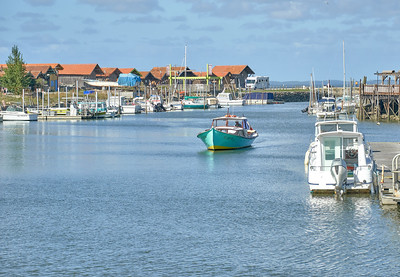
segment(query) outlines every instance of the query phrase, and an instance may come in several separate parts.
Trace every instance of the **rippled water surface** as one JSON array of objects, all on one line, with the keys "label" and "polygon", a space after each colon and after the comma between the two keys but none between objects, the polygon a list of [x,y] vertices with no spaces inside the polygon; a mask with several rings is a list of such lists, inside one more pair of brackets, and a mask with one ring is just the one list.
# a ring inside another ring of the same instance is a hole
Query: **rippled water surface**
[{"label": "rippled water surface", "polygon": [[[309,192],[304,172],[304,155],[313,136],[315,118],[300,113],[305,103],[287,103],[283,105],[248,106],[234,108],[231,112],[248,117],[251,124],[260,134],[251,149],[210,153],[195,135],[210,126],[211,118],[224,114],[225,110],[191,111],[135,115],[109,120],[65,122],[2,123],[0,129],[0,275],[49,276],[68,275],[161,276],[327,276],[391,276],[400,274],[400,212],[398,208],[383,209],[375,196],[347,196],[340,200],[330,196],[312,197]],[[360,122],[360,129],[369,141],[393,141],[400,137],[400,125]]]}]

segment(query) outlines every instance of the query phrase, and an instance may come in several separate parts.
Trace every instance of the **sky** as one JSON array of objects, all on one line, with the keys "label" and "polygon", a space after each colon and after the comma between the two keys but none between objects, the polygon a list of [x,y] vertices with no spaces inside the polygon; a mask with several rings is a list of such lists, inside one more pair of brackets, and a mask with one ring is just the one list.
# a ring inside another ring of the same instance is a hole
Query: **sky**
[{"label": "sky", "polygon": [[[18,46],[25,63],[57,63],[64,64],[93,63],[103,67],[136,68],[140,71],[147,71],[156,66],[184,65],[186,45],[186,65],[194,71],[206,71],[206,65],[248,65],[259,76],[269,76],[271,81],[310,81],[310,73],[318,80],[362,79],[364,75],[370,80],[376,80],[375,72],[386,70],[400,70],[400,0],[375,1],[371,0],[163,0],[0,0],[0,63],[6,63],[14,45]],[[345,64],[343,68],[343,48]]]}]

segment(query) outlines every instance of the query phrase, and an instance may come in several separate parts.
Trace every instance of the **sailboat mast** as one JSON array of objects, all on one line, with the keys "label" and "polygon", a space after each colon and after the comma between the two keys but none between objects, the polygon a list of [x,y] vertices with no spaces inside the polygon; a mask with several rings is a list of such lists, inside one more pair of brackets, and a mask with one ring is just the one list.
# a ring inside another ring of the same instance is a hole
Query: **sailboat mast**
[{"label": "sailboat mast", "polygon": [[309,109],[311,109],[313,101],[312,86],[312,74],[310,74],[311,78],[310,85],[310,89],[309,104]]},{"label": "sailboat mast", "polygon": [[346,89],[345,91],[346,87],[345,80],[346,80],[345,65],[345,52],[344,39],[343,42],[343,99],[345,99]]},{"label": "sailboat mast", "polygon": [[185,66],[184,71],[184,87],[185,97],[186,95],[186,75],[187,77],[186,73],[186,69],[187,65],[186,60],[187,50],[187,46],[185,43],[185,48],[184,63],[184,68]]}]

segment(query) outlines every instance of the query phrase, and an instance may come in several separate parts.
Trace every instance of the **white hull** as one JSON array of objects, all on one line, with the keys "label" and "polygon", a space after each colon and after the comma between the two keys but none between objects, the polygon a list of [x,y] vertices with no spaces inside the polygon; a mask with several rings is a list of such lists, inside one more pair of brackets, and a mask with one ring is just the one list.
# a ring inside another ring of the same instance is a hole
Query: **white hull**
[{"label": "white hull", "polygon": [[172,102],[168,104],[167,103],[166,109],[169,110],[183,110],[183,105],[179,102]]},{"label": "white hull", "polygon": [[134,105],[122,105],[121,108],[121,114],[134,114],[141,113],[141,105],[136,104]]},{"label": "white hull", "polygon": [[6,111],[1,113],[2,116],[4,121],[37,121],[38,119],[38,115],[36,114],[30,114],[22,112],[14,111],[16,112],[12,111],[8,112]]},{"label": "white hull", "polygon": [[246,101],[242,99],[233,99],[233,98],[231,93],[220,92],[217,96],[218,103],[223,107],[236,106],[241,106],[245,105]]},{"label": "white hull", "polygon": [[223,101],[219,100],[219,104],[223,107],[236,106],[241,106],[245,105],[246,100],[235,100]]},{"label": "white hull", "polygon": [[[316,140],[310,144],[310,147],[306,155],[305,163],[307,167],[307,178],[309,187],[311,192],[332,192],[340,190],[344,192],[370,192],[373,190],[374,178],[374,170],[375,168],[371,149],[365,144],[363,135],[357,131],[357,126],[355,122],[349,121],[332,120],[328,122],[316,122]],[[343,160],[343,164],[338,163],[338,160]],[[338,167],[347,167],[342,169]]]}]

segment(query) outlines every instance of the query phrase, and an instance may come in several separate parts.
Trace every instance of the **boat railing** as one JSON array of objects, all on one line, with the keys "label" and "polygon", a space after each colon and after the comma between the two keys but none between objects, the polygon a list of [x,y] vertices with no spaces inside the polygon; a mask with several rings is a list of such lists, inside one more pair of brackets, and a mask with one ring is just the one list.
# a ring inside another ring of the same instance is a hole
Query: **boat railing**
[{"label": "boat railing", "polygon": [[399,164],[400,154],[396,154],[392,160],[392,174],[393,186],[395,189],[399,189],[400,180],[399,177],[400,169]]},{"label": "boat railing", "polygon": [[[358,169],[365,169],[372,170],[372,165],[358,165],[354,164],[353,166],[348,165],[347,168],[348,170],[352,172],[357,170]],[[310,167],[310,171],[329,171],[331,167],[331,165],[321,166],[317,166],[311,165]]]}]

